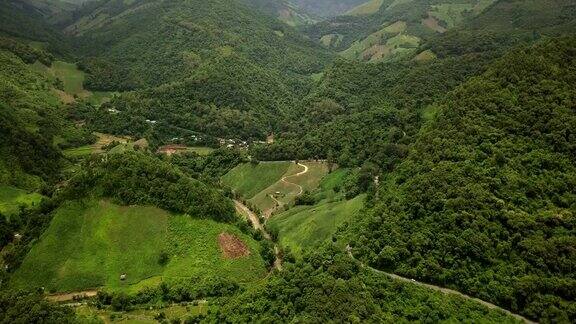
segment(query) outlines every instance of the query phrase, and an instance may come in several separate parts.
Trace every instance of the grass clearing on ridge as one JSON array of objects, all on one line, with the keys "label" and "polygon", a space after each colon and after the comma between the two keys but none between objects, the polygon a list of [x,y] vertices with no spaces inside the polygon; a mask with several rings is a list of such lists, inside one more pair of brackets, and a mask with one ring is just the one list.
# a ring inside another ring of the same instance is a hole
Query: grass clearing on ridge
[{"label": "grass clearing on ridge", "polygon": [[40,202],[43,196],[39,194],[34,192],[30,193],[28,191],[9,186],[4,185],[0,185],[0,213],[6,215],[10,215],[18,212],[20,205],[27,206],[36,204]]},{"label": "grass clearing on ridge", "polygon": [[[171,215],[167,212],[154,207],[132,206],[119,206],[107,201],[73,201],[58,209],[49,227],[25,258],[12,277],[9,285],[15,288],[25,288],[46,287],[46,291],[74,291],[99,287],[114,289],[136,290],[149,285],[156,285],[165,278],[219,276],[240,282],[248,282],[262,278],[267,272],[260,256],[258,243],[234,226],[213,221],[196,219],[185,215]],[[251,251],[249,256],[231,260],[222,257],[217,238],[222,231],[233,234],[245,243]],[[162,252],[169,254],[169,262],[163,266],[158,261]],[[119,279],[124,272],[127,276],[125,282]]]},{"label": "grass clearing on ridge", "polygon": [[245,163],[237,166],[222,177],[222,182],[244,197],[245,199],[249,199],[253,197],[258,193],[281,179],[281,178],[287,171],[292,162],[282,161],[277,162],[261,162],[256,165],[249,163]]}]

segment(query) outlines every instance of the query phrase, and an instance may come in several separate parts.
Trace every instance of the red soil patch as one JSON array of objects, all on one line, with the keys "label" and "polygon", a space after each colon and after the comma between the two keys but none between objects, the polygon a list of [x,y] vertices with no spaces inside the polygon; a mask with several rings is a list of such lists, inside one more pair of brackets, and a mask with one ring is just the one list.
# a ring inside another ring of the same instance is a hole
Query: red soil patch
[{"label": "red soil patch", "polygon": [[218,241],[223,257],[227,259],[234,259],[239,258],[250,255],[250,251],[247,245],[241,240],[237,237],[235,235],[223,232],[218,235]]},{"label": "red soil patch", "polygon": [[170,155],[187,151],[189,149],[186,146],[177,144],[172,144],[174,145],[166,145],[162,146],[158,149],[158,153]]}]

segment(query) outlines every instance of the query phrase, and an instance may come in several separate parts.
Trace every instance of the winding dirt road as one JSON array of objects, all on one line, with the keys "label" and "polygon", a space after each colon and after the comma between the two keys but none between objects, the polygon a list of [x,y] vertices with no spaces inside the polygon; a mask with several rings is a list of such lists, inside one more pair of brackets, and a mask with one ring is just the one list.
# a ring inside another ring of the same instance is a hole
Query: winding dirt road
[{"label": "winding dirt road", "polygon": [[406,282],[410,283],[433,290],[441,292],[445,294],[449,294],[456,295],[469,300],[476,302],[485,306],[491,309],[497,309],[513,317],[526,323],[533,324],[537,324],[537,322],[532,321],[518,314],[513,313],[510,311],[494,304],[488,302],[465,294],[451,289],[429,284],[417,281],[416,280],[404,277],[391,273],[376,269],[366,265],[355,258],[349,250],[348,255],[354,260],[358,261],[362,267],[368,269],[373,272],[385,275],[395,280]]},{"label": "winding dirt road", "polygon": [[293,185],[298,187],[299,191],[296,195],[297,196],[301,195],[303,192],[303,188],[302,186],[292,182],[288,181],[287,178],[296,177],[304,174],[308,172],[309,168],[306,165],[299,163],[296,164],[304,168],[304,170],[292,175],[282,177],[281,180],[282,182]]},{"label": "winding dirt road", "polygon": [[[296,164],[304,168],[304,170],[292,175],[285,176],[280,179],[280,181],[290,185],[296,186],[298,188],[298,192],[296,195],[296,197],[301,195],[303,192],[303,188],[301,185],[288,181],[287,179],[292,177],[296,177],[304,174],[308,172],[309,171],[309,167],[304,164],[298,163]],[[278,209],[283,207],[286,204],[275,198],[274,194],[268,194],[268,198],[269,196],[275,202],[276,206],[268,210],[264,211],[264,215],[266,219],[269,219],[274,212]]]},{"label": "winding dirt road", "polygon": [[[265,229],[262,225],[258,216],[251,210],[245,205],[241,202],[237,200],[233,200],[237,211],[246,215],[251,222],[254,228],[262,233],[263,237],[268,240],[271,240],[271,236]],[[280,250],[277,244],[274,244],[274,251],[276,257],[274,261],[274,268],[279,269],[277,270],[282,270],[282,259],[281,255]]]}]

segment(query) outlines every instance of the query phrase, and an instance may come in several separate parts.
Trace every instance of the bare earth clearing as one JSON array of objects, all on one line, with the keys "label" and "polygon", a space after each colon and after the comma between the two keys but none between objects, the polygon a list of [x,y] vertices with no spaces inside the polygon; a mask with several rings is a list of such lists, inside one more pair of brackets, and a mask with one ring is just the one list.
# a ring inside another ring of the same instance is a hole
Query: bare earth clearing
[{"label": "bare earth clearing", "polygon": [[227,259],[234,259],[239,258],[250,255],[250,251],[247,245],[241,240],[233,234],[223,232],[223,233],[219,234],[218,239],[219,246],[221,250],[223,257]]}]

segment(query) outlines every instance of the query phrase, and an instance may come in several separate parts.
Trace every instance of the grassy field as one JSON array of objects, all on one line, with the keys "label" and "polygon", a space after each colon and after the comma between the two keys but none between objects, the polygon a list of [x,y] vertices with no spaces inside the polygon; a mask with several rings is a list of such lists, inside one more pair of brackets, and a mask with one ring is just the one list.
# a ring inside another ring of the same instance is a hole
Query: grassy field
[{"label": "grassy field", "polygon": [[383,0],[371,0],[354,8],[347,12],[346,15],[358,16],[361,15],[367,15],[375,13],[379,10],[383,3]]},{"label": "grassy field", "polygon": [[282,161],[280,162],[261,162],[256,165],[249,163],[242,164],[236,167],[222,177],[222,182],[234,190],[247,199],[254,197],[256,194],[270,186],[279,180],[287,171],[291,164],[292,163]]},{"label": "grassy field", "polygon": [[203,156],[208,155],[212,152],[214,151],[214,149],[209,147],[190,147],[187,149],[191,152],[193,152]]},{"label": "grassy field", "polygon": [[35,193],[30,193],[24,190],[13,187],[12,186],[0,185],[0,213],[6,215],[10,215],[19,211],[19,206],[23,205],[27,206],[39,203],[42,198],[42,195]]},{"label": "grassy field", "polygon": [[153,318],[160,313],[164,313],[168,320],[178,319],[183,320],[189,316],[200,314],[205,314],[211,309],[215,309],[215,307],[201,301],[198,305],[176,305],[155,309],[135,309],[124,312],[117,312],[106,309],[99,309],[93,306],[87,305],[83,305],[75,308],[76,314],[81,318],[81,322],[89,322],[89,320],[98,319],[102,320],[106,323],[158,323],[158,321]]},{"label": "grassy field", "polygon": [[[259,254],[259,244],[233,226],[212,221],[194,219],[188,216],[175,216],[154,207],[130,206],[119,206],[106,201],[69,202],[57,211],[49,227],[26,257],[22,265],[13,275],[10,285],[16,288],[46,287],[47,291],[72,291],[103,286],[110,289],[123,289],[132,291],[145,286],[158,284],[163,278],[186,277],[220,276],[241,282],[249,282],[263,277],[267,271]],[[223,259],[216,237],[223,232],[234,234],[246,243],[251,252],[249,256],[236,259]],[[163,266],[157,262],[162,251],[169,254],[169,262]],[[118,279],[124,272],[128,276],[124,282]]]},{"label": "grassy field", "polygon": [[274,215],[268,222],[268,226],[278,229],[279,233],[280,241],[283,246],[289,246],[296,255],[300,255],[303,249],[313,248],[329,239],[339,226],[353,216],[363,207],[364,195],[362,195],[350,200],[345,200],[342,193],[337,188],[341,187],[346,177],[350,171],[349,169],[338,169],[323,177],[317,189],[313,191],[318,203],[312,206],[295,206],[286,211]]},{"label": "grassy field", "polygon": [[177,319],[184,320],[189,316],[201,314],[207,314],[209,310],[215,310],[216,306],[211,305],[207,302],[201,301],[196,305],[189,304],[187,305],[173,305],[164,307],[149,309],[140,308],[122,312],[118,312],[107,309],[99,309],[91,305],[82,305],[75,308],[75,312],[80,318],[80,323],[90,323],[104,321],[104,323],[159,323],[153,318],[160,313],[164,313],[168,321]]},{"label": "grassy field", "polygon": [[85,73],[77,68],[76,64],[60,61],[54,61],[50,67],[46,66],[38,61],[30,66],[36,71],[46,76],[51,79],[58,79],[62,80],[64,93],[59,94],[64,102],[74,101],[74,96],[85,99],[94,104],[98,105],[110,99],[114,92],[92,92],[84,89],[83,84],[85,77]]},{"label": "grassy field", "polygon": [[79,157],[89,155],[93,153],[94,153],[94,149],[92,145],[86,145],[80,147],[72,148],[63,150],[64,155],[68,157]]},{"label": "grassy field", "polygon": [[308,167],[308,172],[298,176],[294,176],[299,172],[303,171],[303,167],[292,163],[283,177],[287,177],[287,182],[279,180],[254,196],[249,202],[256,206],[266,214],[276,207],[276,201],[269,196],[274,195],[279,202],[284,205],[288,205],[292,203],[300,191],[297,185],[301,186],[304,191],[311,191],[318,187],[321,180],[328,172],[327,165],[322,162],[300,162]]},{"label": "grassy field", "polygon": [[445,22],[448,28],[452,28],[462,22],[464,18],[464,12],[469,11],[473,9],[473,4],[442,4],[433,6],[433,10],[430,12],[430,16]]},{"label": "grassy field", "polygon": [[64,91],[70,94],[82,96],[81,95],[87,96],[87,94],[83,87],[83,83],[85,78],[85,73],[77,68],[76,64],[59,61],[53,61],[51,68],[54,72],[54,75],[62,81],[64,86]]},{"label": "grassy field", "polygon": [[392,58],[397,57],[405,52],[411,52],[420,44],[420,38],[405,33],[407,26],[406,22],[402,21],[397,21],[368,36],[364,39],[360,41],[356,41],[347,49],[339,53],[344,57],[351,59],[358,59],[372,62],[376,62]]},{"label": "grassy field", "polygon": [[313,206],[296,206],[282,213],[275,215],[268,221],[268,225],[279,229],[280,242],[282,246],[289,246],[295,255],[300,255],[303,250],[316,247],[330,238],[336,231],[339,226],[358,212],[363,206],[364,195],[360,195],[350,200],[346,200],[331,202],[326,201]]},{"label": "grassy field", "polygon": [[68,157],[80,157],[88,155],[95,153],[103,153],[102,147],[106,146],[114,141],[121,143],[121,144],[111,149],[117,152],[122,151],[128,149],[134,149],[130,138],[126,137],[114,136],[114,135],[99,133],[94,133],[98,138],[95,144],[78,147],[67,149],[63,151],[64,155]]}]

